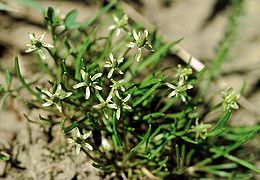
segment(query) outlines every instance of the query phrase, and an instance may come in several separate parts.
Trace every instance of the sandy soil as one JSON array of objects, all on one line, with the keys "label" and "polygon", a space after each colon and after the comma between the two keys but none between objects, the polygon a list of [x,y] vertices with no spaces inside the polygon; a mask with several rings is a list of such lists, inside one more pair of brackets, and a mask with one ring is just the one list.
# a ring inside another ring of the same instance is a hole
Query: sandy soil
[{"label": "sandy soil", "polygon": [[[30,117],[33,121],[38,121],[38,113],[28,111],[20,102],[8,101],[5,110],[0,112],[0,148],[4,148],[8,153],[15,157],[12,163],[8,163],[0,162],[0,179],[53,179],[72,179],[76,177],[79,179],[98,179],[97,172],[86,159],[83,154],[76,156],[65,144],[65,138],[58,126],[54,126],[49,134],[47,131],[49,126],[30,123],[23,117],[24,113]],[[206,26],[202,28],[204,21],[211,12],[213,1],[205,0],[196,1],[194,0],[175,0],[171,7],[163,7],[159,0],[144,0],[144,7],[136,7],[146,18],[157,26],[165,35],[165,40],[177,39],[184,36],[184,41],[180,44],[185,48],[193,55],[208,65],[214,57],[216,45],[223,35],[227,19],[227,12],[225,11],[220,14]],[[232,56],[228,62],[223,66],[223,71],[225,75],[218,79],[216,83],[220,86],[219,90],[224,89],[228,86],[233,86],[238,91],[245,81],[247,86],[244,96],[246,100],[241,103],[242,107],[234,116],[231,121],[233,125],[256,124],[260,122],[260,114],[258,110],[260,106],[260,91],[259,87],[260,73],[260,53],[259,49],[260,43],[260,24],[259,20],[260,4],[260,0],[248,0],[246,3],[246,13],[242,20],[239,36],[237,42],[232,51]],[[19,6],[12,2],[12,6],[18,9],[19,13],[11,16],[4,14],[0,14],[0,42],[1,48],[0,65],[1,69],[13,66],[13,58],[16,54],[20,54],[22,72],[28,79],[33,72],[27,69],[33,69],[29,57],[24,56],[23,53],[27,41],[26,33],[32,31],[39,34],[43,31],[42,20],[41,14],[31,8]],[[67,1],[48,1],[44,0],[40,1],[43,5],[56,7],[60,9],[63,14],[75,8],[79,11],[79,21],[83,21],[92,15],[97,11],[97,7],[90,7],[80,1],[75,2]],[[3,77],[1,72],[0,79],[0,83],[3,82]],[[50,133],[55,139],[50,140]],[[21,100],[27,97],[20,97]]]}]

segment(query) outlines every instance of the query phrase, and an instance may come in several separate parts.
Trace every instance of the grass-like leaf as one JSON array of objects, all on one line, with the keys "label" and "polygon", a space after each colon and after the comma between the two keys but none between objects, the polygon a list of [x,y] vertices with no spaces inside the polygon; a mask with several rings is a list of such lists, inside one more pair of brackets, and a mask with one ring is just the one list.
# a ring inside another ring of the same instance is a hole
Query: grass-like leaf
[{"label": "grass-like leaf", "polygon": [[182,39],[178,39],[180,40],[175,40],[168,43],[164,45],[154,53],[146,59],[138,66],[137,67],[137,72],[139,72],[143,70],[145,68],[152,64],[156,64],[161,58],[164,55],[175,45],[179,43]]},{"label": "grass-like leaf", "polygon": [[80,51],[79,51],[75,61],[75,77],[77,80],[81,80],[80,79],[81,76],[80,71],[82,67],[82,59],[85,53],[85,52],[89,46],[90,44],[90,39],[87,37],[84,41],[80,49]]},{"label": "grass-like leaf", "polygon": [[0,161],[7,161],[11,158],[5,156],[1,154],[0,155]]},{"label": "grass-like leaf", "polygon": [[226,158],[234,162],[254,171],[258,173],[260,173],[260,168],[259,168],[252,164],[246,161],[234,156],[227,153],[216,148],[212,148],[211,151],[215,153],[220,154]]},{"label": "grass-like leaf", "polygon": [[161,83],[160,82],[156,84],[150,89],[141,97],[133,103],[133,107],[135,107],[141,103],[146,99],[153,93],[154,93],[155,90],[160,87]]},{"label": "grass-like leaf", "polygon": [[15,71],[18,78],[24,87],[25,88],[30,92],[38,99],[40,100],[41,99],[39,94],[32,89],[30,85],[27,84],[21,74],[20,70],[18,57],[15,57]]},{"label": "grass-like leaf", "polygon": [[227,111],[218,122],[214,128],[213,129],[213,130],[208,133],[208,137],[218,136],[219,135],[225,131],[227,129],[225,129],[227,122],[230,118],[232,113],[231,111]]}]

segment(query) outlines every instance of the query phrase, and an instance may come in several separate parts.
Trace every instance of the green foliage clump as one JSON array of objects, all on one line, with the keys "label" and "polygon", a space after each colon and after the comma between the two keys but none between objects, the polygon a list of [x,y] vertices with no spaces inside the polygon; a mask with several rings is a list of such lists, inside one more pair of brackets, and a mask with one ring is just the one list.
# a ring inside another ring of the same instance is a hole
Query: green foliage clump
[{"label": "green foliage clump", "polygon": [[[32,98],[29,104],[31,108],[41,109],[49,112],[48,119],[40,116],[41,120],[49,121],[53,124],[59,124],[68,137],[68,143],[76,147],[76,153],[84,152],[93,162],[93,166],[102,170],[103,176],[136,179],[147,177],[152,179],[161,178],[175,178],[218,177],[239,179],[252,177],[249,170],[260,172],[254,165],[235,156],[239,147],[253,137],[260,127],[250,127],[243,129],[228,127],[227,122],[232,114],[232,110],[238,109],[238,97],[231,88],[223,96],[223,101],[212,108],[219,112],[219,116],[215,118],[215,123],[208,123],[204,122],[205,117],[211,112],[211,108],[204,108],[204,102],[196,97],[199,81],[206,69],[195,73],[190,66],[162,67],[160,62],[168,55],[174,53],[169,50],[180,41],[178,40],[163,44],[153,31],[150,36],[147,30],[137,24],[128,22],[128,17],[120,10],[116,8],[113,13],[113,25],[109,27],[106,20],[102,23],[96,23],[98,16],[85,23],[76,22],[77,11],[72,11],[63,19],[50,7],[45,14],[46,25],[51,33],[53,44],[44,43],[44,33],[38,39],[33,33],[29,33],[30,43],[26,52],[36,52],[42,77],[48,77],[48,81],[40,86],[36,82],[28,84],[20,72],[18,56],[15,60],[15,72],[23,87],[31,93]],[[9,79],[7,88],[2,92],[11,93]],[[111,5],[110,3],[101,10],[100,15],[106,11]],[[36,84],[36,89],[32,86]]]}]

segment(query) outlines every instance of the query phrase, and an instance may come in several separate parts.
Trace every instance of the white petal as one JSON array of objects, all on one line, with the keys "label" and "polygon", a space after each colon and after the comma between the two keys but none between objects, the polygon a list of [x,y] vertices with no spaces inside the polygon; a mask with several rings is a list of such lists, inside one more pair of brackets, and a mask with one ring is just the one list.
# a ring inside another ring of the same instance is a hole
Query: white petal
[{"label": "white petal", "polygon": [[144,31],[145,37],[148,37],[148,30],[146,28]]},{"label": "white petal", "polygon": [[55,47],[51,44],[47,43],[42,43],[43,46],[47,48],[53,48]]},{"label": "white petal", "polygon": [[114,92],[118,99],[122,99],[121,98],[118,91],[116,89]]},{"label": "white petal", "polygon": [[109,72],[107,77],[110,79],[112,77],[114,70],[114,68],[112,68]]},{"label": "white petal", "polygon": [[66,92],[62,97],[61,95],[61,99],[64,99],[71,96],[73,93],[71,92]]},{"label": "white petal", "polygon": [[131,94],[128,94],[123,100],[123,102],[127,102],[131,97]]},{"label": "white petal", "polygon": [[178,83],[178,86],[180,86],[184,85],[184,78],[183,77],[181,78],[180,79]]},{"label": "white petal", "polygon": [[119,64],[121,64],[123,62],[124,58],[123,56],[122,58],[118,59],[117,62]]},{"label": "white petal", "polygon": [[41,58],[41,59],[46,60],[46,57],[44,52],[42,51],[44,50],[38,49],[37,51],[39,55]]},{"label": "white petal", "polygon": [[118,81],[118,83],[122,83],[125,82],[124,79],[122,79]]},{"label": "white petal", "polygon": [[92,131],[88,131],[87,133],[83,135],[83,139],[87,139],[89,136],[90,138],[90,136],[92,133]]},{"label": "white petal", "polygon": [[90,144],[86,143],[84,144],[85,148],[89,149],[91,152],[93,149],[93,148]]},{"label": "white petal", "polygon": [[101,87],[97,85],[95,85],[94,88],[98,90],[102,90],[102,87]]},{"label": "white petal", "polygon": [[120,87],[121,91],[125,92],[125,88],[122,86]]},{"label": "white petal", "polygon": [[102,105],[102,103],[92,106],[94,109],[101,109]]},{"label": "white petal", "polygon": [[88,74],[82,69],[80,70],[82,78],[84,81],[87,81],[87,78]]},{"label": "white petal", "polygon": [[153,52],[154,50],[150,44],[146,44],[145,47],[146,49]]},{"label": "white petal", "polygon": [[117,109],[118,108],[116,104],[108,104],[107,106],[112,109]]},{"label": "white petal", "polygon": [[114,62],[114,57],[112,53],[111,54],[110,52],[109,57],[112,63]]},{"label": "white petal", "polygon": [[184,95],[180,95],[183,102],[186,102],[186,99]]},{"label": "white petal", "polygon": [[52,94],[52,93],[45,89],[44,89],[40,91],[42,91],[42,93],[43,93],[50,97],[54,96]]},{"label": "white petal", "polygon": [[62,92],[62,88],[61,84],[58,84],[57,89],[56,87],[55,95],[57,95],[57,96],[61,94]]},{"label": "white petal", "polygon": [[73,89],[77,89],[86,85],[86,83],[84,82],[83,82],[73,85]]},{"label": "white petal", "polygon": [[187,85],[187,89],[192,89],[194,87],[191,85]]},{"label": "white petal", "polygon": [[133,48],[137,45],[133,42],[129,42],[131,43],[126,44],[126,47],[131,48]]},{"label": "white petal", "polygon": [[98,78],[102,76],[102,73],[98,73],[94,75],[91,79],[93,81],[94,81]]},{"label": "white petal", "polygon": [[124,21],[128,21],[129,18],[128,17],[125,13],[121,19]]},{"label": "white petal", "polygon": [[58,109],[59,112],[62,112],[62,108],[60,104],[55,104],[57,109]]},{"label": "white petal", "polygon": [[86,90],[85,99],[88,100],[90,96],[90,87],[88,86],[87,85]]},{"label": "white petal", "polygon": [[78,143],[76,146],[76,154],[79,155],[80,153],[81,147]]},{"label": "white petal", "polygon": [[118,23],[119,22],[119,18],[115,15],[114,14],[112,15],[115,22]]},{"label": "white petal", "polygon": [[165,83],[168,87],[172,89],[176,89],[176,86],[173,85],[169,83]]},{"label": "white petal", "polygon": [[168,98],[170,98],[176,95],[176,91],[172,91],[168,96]]},{"label": "white petal", "polygon": [[104,67],[108,68],[112,67],[112,64],[110,62],[106,62],[104,65]]},{"label": "white petal", "polygon": [[101,143],[101,144],[104,148],[104,149],[108,150],[111,149],[111,145],[110,145],[108,140],[106,138],[102,138]]},{"label": "white petal", "polygon": [[29,53],[36,50],[37,49],[35,45],[32,45],[26,49],[25,50],[26,53]]},{"label": "white petal", "polygon": [[44,32],[40,35],[39,40],[41,42],[42,42],[45,36],[46,32]]},{"label": "white petal", "polygon": [[234,103],[230,105],[233,109],[238,109],[239,107],[237,103]]},{"label": "white petal", "polygon": [[139,36],[137,34],[136,30],[134,28],[133,32],[133,36],[136,42],[137,41],[139,40]]},{"label": "white petal", "polygon": [[53,103],[53,101],[46,99],[46,101],[43,105],[42,103],[42,106],[47,107],[52,105]]},{"label": "white petal", "polygon": [[117,68],[118,73],[122,75],[123,74],[124,74],[121,70]]},{"label": "white petal", "polygon": [[71,144],[75,143],[74,139],[70,138],[68,138],[67,141],[67,143]]},{"label": "white petal", "polygon": [[106,102],[110,102],[112,98],[112,96],[113,95],[109,94],[106,100]]},{"label": "white petal", "polygon": [[116,31],[116,36],[120,36],[119,35],[121,32],[121,28],[117,28]]},{"label": "white petal", "polygon": [[120,118],[121,112],[121,108],[118,108],[116,112],[116,117],[118,121]]},{"label": "white petal", "polygon": [[123,108],[129,110],[133,109],[129,106],[125,104],[124,104]]},{"label": "white petal", "polygon": [[76,135],[77,137],[81,137],[81,134],[78,127],[76,129]]},{"label": "white petal", "polygon": [[28,35],[29,39],[33,42],[36,42],[37,40],[34,33],[28,33]]},{"label": "white petal", "polygon": [[135,56],[135,59],[138,63],[140,61],[141,57],[142,53],[141,55],[142,51],[141,53],[141,48],[138,48],[138,50]]},{"label": "white petal", "polygon": [[112,30],[118,28],[114,25],[110,25],[112,26],[109,26],[108,30]]}]

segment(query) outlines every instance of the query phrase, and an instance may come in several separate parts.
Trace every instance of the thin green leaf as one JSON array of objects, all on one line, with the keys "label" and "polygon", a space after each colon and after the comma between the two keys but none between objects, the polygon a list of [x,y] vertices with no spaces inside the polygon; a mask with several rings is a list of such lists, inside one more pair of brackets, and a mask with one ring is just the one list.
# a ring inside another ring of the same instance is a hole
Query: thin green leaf
[{"label": "thin green leaf", "polygon": [[227,122],[231,116],[232,112],[231,111],[227,111],[229,112],[226,112],[218,122],[214,128],[213,129],[213,130],[208,133],[208,137],[213,137],[217,136],[221,134],[226,130],[225,127],[227,123]]},{"label": "thin green leaf", "polygon": [[212,169],[230,169],[237,168],[238,165],[235,163],[223,163],[225,164],[212,165],[208,165],[205,167]]},{"label": "thin green leaf", "polygon": [[66,127],[65,128],[63,124],[65,123],[62,123],[62,126],[61,126],[63,130],[64,133],[68,133],[69,132],[75,128],[83,124],[84,122],[85,124],[86,118],[87,117],[82,118],[81,120],[74,122],[70,125]]},{"label": "thin green leaf", "polygon": [[[159,110],[159,111],[163,113],[167,111],[167,110],[173,106],[173,105],[177,100],[176,96],[172,98]],[[167,116],[170,117],[171,117],[171,115]]]},{"label": "thin green leaf", "polygon": [[212,147],[211,151],[216,153],[219,154],[220,154],[226,158],[243,166],[254,171],[258,173],[260,173],[260,168],[256,167],[255,165],[241,159],[227,153],[220,150],[216,148],[213,149]]},{"label": "thin green leaf", "polygon": [[161,83],[160,82],[156,84],[150,89],[141,97],[138,99],[133,103],[133,107],[135,107],[141,103],[151,95],[156,89],[160,87]]},{"label": "thin green leaf", "polygon": [[117,121],[118,121],[116,117],[116,112],[114,112],[113,115],[113,133],[115,137],[117,143],[115,144],[115,148],[117,151],[119,147],[117,147],[121,145],[121,141],[119,135],[117,131]]},{"label": "thin green leaf", "polygon": [[9,93],[5,93],[2,97],[0,101],[0,111],[2,111],[4,107],[5,103],[7,99],[11,94]]},{"label": "thin green leaf", "polygon": [[197,144],[199,143],[195,141],[186,136],[181,136],[182,139],[190,143]]},{"label": "thin green leaf", "polygon": [[0,161],[7,161],[11,158],[5,156],[1,154],[0,155]]},{"label": "thin green leaf", "polygon": [[245,143],[256,135],[257,131],[254,131],[250,132],[251,133],[245,135],[245,136],[240,138],[238,141],[231,145],[226,148],[226,151],[229,152],[239,147]]},{"label": "thin green leaf", "polygon": [[169,50],[170,49],[175,45],[181,41],[183,39],[178,39],[180,40],[175,40],[168,43],[164,45],[154,53],[146,59],[138,66],[137,67],[137,72],[143,71],[142,70],[146,67],[147,67],[152,64],[156,64],[161,58],[164,54],[166,54]]},{"label": "thin green leaf", "polygon": [[[243,137],[240,138],[242,139],[233,144],[224,148],[226,150],[224,151],[228,153],[235,149],[239,147],[243,144],[245,143],[253,137],[254,137],[257,131],[254,131],[248,134]],[[205,159],[198,163],[197,165],[203,165],[208,163],[215,159],[219,158],[222,154],[216,154],[211,157]]]},{"label": "thin green leaf", "polygon": [[131,150],[127,155],[127,159],[126,157],[127,161],[135,152],[139,147],[143,145],[143,144],[148,142],[148,138],[150,137],[151,131],[151,126],[150,124],[148,130],[140,142],[133,148]]},{"label": "thin green leaf", "polygon": [[161,128],[161,126],[159,126],[150,136],[148,140],[148,144],[149,144],[153,141],[155,136],[160,132]]},{"label": "thin green leaf", "polygon": [[82,59],[85,53],[85,52],[89,46],[90,44],[90,39],[87,37],[84,41],[80,49],[80,51],[79,51],[75,61],[75,77],[77,80],[81,80],[80,79],[81,76],[80,71],[82,67]]},{"label": "thin green leaf", "polygon": [[111,9],[118,1],[116,0],[112,0],[109,4],[99,10],[99,11],[95,16],[85,23],[81,25],[80,29],[83,30],[87,29],[89,26],[96,22],[97,19],[102,15]]},{"label": "thin green leaf", "polygon": [[152,113],[144,116],[143,119],[146,120],[160,117],[162,117],[166,114],[159,112],[154,112],[156,113]]},{"label": "thin green leaf", "polygon": [[235,127],[231,127],[227,129],[227,131],[233,133],[238,134],[242,134],[249,133],[253,131],[259,132],[260,130],[260,125],[256,125],[258,124],[254,125],[248,126]]},{"label": "thin green leaf", "polygon": [[40,95],[31,88],[25,81],[21,74],[19,64],[18,57],[15,57],[15,71],[18,78],[22,84],[23,86],[24,87],[33,95],[38,99],[41,100]]}]

